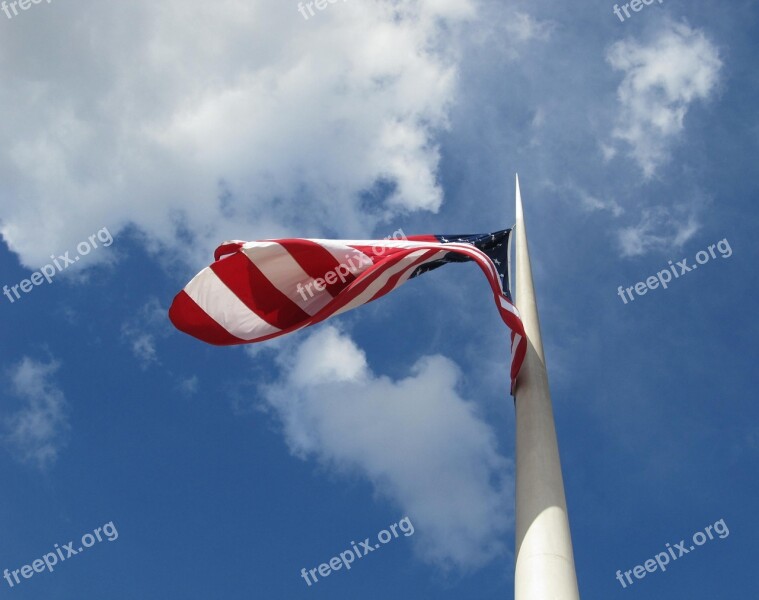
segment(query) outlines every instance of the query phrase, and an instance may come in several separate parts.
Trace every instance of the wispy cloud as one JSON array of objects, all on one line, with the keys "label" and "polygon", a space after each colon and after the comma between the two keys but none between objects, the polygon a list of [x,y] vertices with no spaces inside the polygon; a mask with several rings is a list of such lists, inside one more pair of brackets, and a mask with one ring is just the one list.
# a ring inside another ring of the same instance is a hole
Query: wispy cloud
[{"label": "wispy cloud", "polygon": [[[617,91],[620,108],[612,137],[629,145],[631,154],[647,178],[652,177],[658,168],[668,160],[670,147],[684,128],[684,120],[690,106],[695,101],[708,99],[715,91],[722,65],[717,48],[703,33],[684,24],[668,23],[649,44],[633,39],[622,40],[612,45],[607,54],[607,60],[613,69],[623,72],[624,77]],[[613,156],[612,151],[604,151],[607,157]]]},{"label": "wispy cloud", "polygon": [[582,208],[588,211],[598,211],[607,210],[615,217],[621,216],[624,212],[624,209],[613,199],[608,199],[604,200],[588,193],[583,191],[580,195],[580,201]]},{"label": "wispy cloud", "polygon": [[508,18],[504,26],[505,30],[510,37],[512,41],[523,43],[535,40],[543,41],[548,39],[555,28],[555,23],[551,21],[539,20],[525,12],[517,11]]},{"label": "wispy cloud", "polygon": [[157,299],[152,298],[138,311],[137,315],[122,325],[122,338],[130,347],[133,354],[139,361],[143,369],[160,362],[157,354],[156,343],[158,338],[165,337],[171,333],[167,317],[168,309],[162,307]]},{"label": "wispy cloud", "polygon": [[199,379],[197,375],[194,375],[180,380],[177,386],[182,393],[188,396],[196,395],[199,385]]},{"label": "wispy cloud", "polygon": [[40,469],[44,469],[53,465],[66,442],[66,435],[69,429],[67,405],[63,392],[55,385],[54,376],[60,365],[56,360],[45,363],[24,357],[20,363],[10,369],[9,375],[12,395],[21,400],[22,405],[11,410],[3,419],[4,432],[1,439],[8,448],[21,462],[30,464]]},{"label": "wispy cloud", "polygon": [[636,224],[624,228],[619,231],[618,237],[621,250],[623,256],[637,256],[642,255],[652,250],[679,249],[699,230],[700,226],[695,216],[683,208],[673,211],[664,207],[659,207],[644,210],[640,221]]}]

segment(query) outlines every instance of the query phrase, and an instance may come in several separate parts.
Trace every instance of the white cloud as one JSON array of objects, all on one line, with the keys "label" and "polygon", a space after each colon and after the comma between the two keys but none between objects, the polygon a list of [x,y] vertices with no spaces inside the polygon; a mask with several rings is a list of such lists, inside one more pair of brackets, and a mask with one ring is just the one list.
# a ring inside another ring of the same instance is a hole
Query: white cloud
[{"label": "white cloud", "polygon": [[633,39],[619,41],[608,50],[607,59],[613,69],[624,72],[624,78],[616,92],[620,107],[613,137],[628,144],[632,155],[647,178],[652,177],[657,169],[668,160],[670,147],[684,128],[684,119],[691,104],[696,101],[708,99],[715,90],[722,65],[717,48],[703,33],[684,24],[669,23],[649,45]]},{"label": "white cloud", "polygon": [[624,210],[615,199],[603,200],[584,191],[580,191],[580,202],[582,207],[586,210],[590,212],[594,211],[607,210],[615,217],[621,216],[624,212]]},{"label": "white cloud", "polygon": [[197,375],[194,375],[188,378],[181,379],[178,384],[178,387],[182,393],[188,396],[191,396],[196,394],[198,390],[199,383],[199,379]]},{"label": "white cloud", "polygon": [[417,551],[423,559],[445,567],[475,568],[491,560],[504,550],[502,540],[512,521],[513,489],[512,462],[499,455],[493,431],[478,415],[475,404],[461,397],[457,389],[459,373],[455,364],[440,355],[427,356],[414,365],[408,378],[395,380],[372,372],[361,349],[347,336],[330,326],[318,330],[290,352],[282,352],[279,359],[284,379],[261,390],[280,421],[291,453],[302,458],[313,457],[326,467],[344,474],[358,474],[369,479],[378,493],[396,503],[416,526]]},{"label": "white cloud", "polygon": [[542,20],[511,6],[505,7],[503,2],[480,2],[477,7],[478,13],[478,19],[466,32],[466,49],[470,51],[474,48],[483,50],[488,58],[495,57],[496,62],[503,64],[504,59],[515,61],[527,52],[535,42],[545,42],[550,39],[556,27],[556,23],[549,20]]},{"label": "white cloud", "polygon": [[129,344],[133,354],[139,361],[143,370],[151,365],[159,363],[156,345],[157,338],[166,337],[172,331],[168,324],[167,309],[161,306],[157,299],[151,298],[138,312],[135,317],[122,325],[122,339]]},{"label": "white cloud", "polygon": [[157,354],[155,346],[155,337],[151,334],[124,328],[123,332],[125,336],[129,338],[131,349],[134,355],[141,363],[144,369],[150,364],[158,362]]},{"label": "white cloud", "polygon": [[1,440],[20,461],[44,469],[55,463],[62,448],[65,444],[65,437],[69,427],[67,406],[64,395],[53,382],[53,376],[60,366],[57,362],[42,363],[24,356],[22,361],[10,370],[11,389],[14,396],[22,400],[23,404],[3,415],[4,432]]},{"label": "white cloud", "polygon": [[504,28],[509,37],[511,42],[525,43],[533,40],[544,41],[548,39],[555,28],[555,23],[551,21],[541,21],[524,12],[517,11],[507,19]]},{"label": "white cloud", "polygon": [[544,126],[546,119],[546,111],[542,107],[538,107],[534,112],[531,122],[531,126],[535,129],[538,129]]},{"label": "white cloud", "polygon": [[608,162],[612,160],[616,156],[617,152],[616,148],[612,145],[605,144],[600,142],[600,150],[601,150],[604,162]]},{"label": "white cloud", "polygon": [[[178,248],[195,264],[207,263],[209,249],[224,239],[269,237],[307,231],[321,232],[325,226],[364,233],[389,215],[415,210],[438,211],[443,193],[437,182],[439,155],[433,135],[445,126],[456,83],[456,52],[449,31],[475,13],[471,0],[388,0],[340,3],[305,21],[292,3],[256,3],[238,0],[177,0],[104,3],[92,0],[65,6],[51,5],[31,19],[13,21],[15,35],[0,37],[0,52],[20,58],[7,64],[0,79],[0,109],[15,116],[0,123],[3,144],[0,173],[6,192],[0,196],[0,234],[27,266],[38,265],[105,224],[114,234],[131,222],[146,233],[150,249]],[[361,210],[360,194],[380,181],[391,183],[389,197],[369,215]]]},{"label": "white cloud", "polygon": [[545,184],[553,193],[572,198],[576,198],[580,207],[586,212],[607,211],[614,217],[619,217],[625,213],[625,210],[615,198],[603,198],[589,192],[585,189],[571,180],[567,180],[561,183],[555,183],[551,181],[546,181]]},{"label": "white cloud", "polygon": [[679,249],[700,229],[700,225],[693,214],[689,214],[684,208],[675,213],[663,207],[643,210],[643,215],[639,223],[620,230],[618,236],[622,256],[637,256],[642,255],[652,250]]}]

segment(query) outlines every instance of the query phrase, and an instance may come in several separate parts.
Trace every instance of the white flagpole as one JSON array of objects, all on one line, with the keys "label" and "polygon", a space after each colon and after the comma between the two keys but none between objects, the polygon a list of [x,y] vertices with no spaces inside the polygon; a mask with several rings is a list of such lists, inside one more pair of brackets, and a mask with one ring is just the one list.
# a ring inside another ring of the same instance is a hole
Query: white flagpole
[{"label": "white flagpole", "polygon": [[526,355],[515,386],[516,430],[516,531],[515,600],[579,600],[579,596],[552,405],[544,357],[518,177],[516,183],[516,224],[514,233],[516,257],[515,277],[516,285],[516,304],[525,328],[528,344]]}]

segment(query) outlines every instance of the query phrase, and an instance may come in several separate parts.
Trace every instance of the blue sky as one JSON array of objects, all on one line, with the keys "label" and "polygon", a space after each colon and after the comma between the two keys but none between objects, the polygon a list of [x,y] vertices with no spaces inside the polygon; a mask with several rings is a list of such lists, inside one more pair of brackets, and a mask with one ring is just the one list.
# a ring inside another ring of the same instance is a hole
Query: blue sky
[{"label": "blue sky", "polygon": [[[34,4],[10,18],[0,11],[0,152],[0,285],[11,287],[84,242],[87,255],[13,301],[0,295],[0,477],[0,569],[16,570],[111,522],[118,535],[12,586],[0,578],[0,596],[12,598],[283,598],[487,599],[513,597],[514,527],[514,413],[508,392],[507,337],[481,272],[473,265],[450,265],[411,282],[390,296],[307,331],[248,348],[214,348],[173,330],[165,314],[173,297],[226,240],[283,237],[383,238],[401,227],[405,234],[479,232],[508,228],[514,221],[514,172],[520,174],[582,598],[629,599],[749,597],[759,583],[753,563],[759,527],[755,514],[759,449],[756,354],[756,159],[759,141],[756,2],[657,1],[620,22],[611,3],[501,2],[462,0],[345,1],[303,18],[296,2],[189,1],[102,3],[73,1]],[[309,587],[300,575],[406,517],[415,530]],[[722,519],[730,531],[624,589],[614,575],[631,569]],[[626,304],[616,293],[723,241],[731,250]]]}]

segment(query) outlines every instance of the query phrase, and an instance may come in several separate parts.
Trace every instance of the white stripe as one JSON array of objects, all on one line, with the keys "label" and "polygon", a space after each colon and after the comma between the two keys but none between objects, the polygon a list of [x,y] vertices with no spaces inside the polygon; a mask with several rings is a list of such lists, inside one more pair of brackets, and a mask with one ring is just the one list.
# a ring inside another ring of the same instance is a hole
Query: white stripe
[{"label": "white stripe", "polygon": [[396,284],[392,289],[394,290],[407,281],[412,274],[421,266],[428,263],[438,260],[448,253],[445,251],[439,251],[431,257],[422,262],[415,265],[408,267],[406,272],[401,276]]},{"label": "white stripe", "polygon": [[520,313],[516,307],[505,298],[506,297],[500,296],[500,303],[503,308],[517,317],[521,319]]},{"label": "white stripe", "polygon": [[310,316],[315,314],[333,299],[327,291],[319,292],[308,286],[313,280],[285,248],[281,244],[274,242],[250,242],[243,246],[242,251],[270,282],[277,289]]},{"label": "white stripe", "polygon": [[431,241],[389,240],[341,240],[309,239],[309,241],[322,245],[326,247],[330,244],[344,246],[370,246],[404,249],[422,248],[433,249],[449,249],[454,248],[463,249],[476,252],[487,260],[490,260],[488,256],[473,244],[461,242],[450,242],[446,243]]},{"label": "white stripe", "polygon": [[335,255],[330,249],[330,245],[336,248],[341,245],[348,246],[375,246],[380,248],[411,249],[415,248],[438,249],[449,251],[458,250],[478,262],[482,262],[487,268],[494,280],[499,282],[499,286],[503,289],[498,272],[489,256],[471,243],[457,243],[427,242],[404,240],[340,240],[338,245],[335,240],[311,239],[309,241],[322,245],[338,259],[342,261],[341,257]]},{"label": "white stripe", "polygon": [[512,355],[512,361],[515,356],[516,354],[516,349],[517,349],[522,338],[520,334],[516,333],[514,333],[514,339],[512,343],[511,349]]},{"label": "white stripe", "polygon": [[493,277],[498,281],[501,279],[494,264],[488,255],[471,244],[460,244],[445,244],[446,247],[458,248],[465,251],[468,254],[473,253],[477,255],[473,257],[476,261],[478,257],[487,267]]},{"label": "white stripe", "polygon": [[467,255],[480,265],[485,267],[485,276],[497,283],[498,290],[502,293],[504,292],[503,283],[494,263],[488,255],[471,244],[466,244],[450,243],[445,245],[446,248],[457,248]]},{"label": "white stripe", "polygon": [[354,265],[353,274],[362,272],[374,264],[372,259],[361,251],[351,247],[342,240],[307,240],[317,243],[333,256],[338,263],[349,268],[351,264]]},{"label": "white stripe", "polygon": [[433,241],[427,242],[404,240],[339,240],[317,239],[309,239],[307,240],[324,246],[331,245],[372,247],[375,246],[381,248],[398,248],[405,249],[433,245],[443,245],[442,243]]},{"label": "white stripe", "polygon": [[512,345],[510,362],[509,363],[509,372],[510,374],[516,362],[517,356],[517,350],[521,342],[523,341],[521,335],[514,333],[514,342]]},{"label": "white stripe", "polygon": [[412,262],[425,253],[427,249],[422,249],[409,254],[392,267],[387,269],[362,292],[346,305],[334,313],[334,315],[340,314],[357,307],[367,302],[372,299],[374,295],[384,287],[391,277],[408,267],[410,262]]},{"label": "white stripe", "polygon": [[265,321],[243,303],[221,280],[210,268],[206,268],[197,275],[184,289],[193,301],[215,321],[235,337],[249,341],[281,331]]}]

